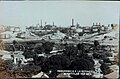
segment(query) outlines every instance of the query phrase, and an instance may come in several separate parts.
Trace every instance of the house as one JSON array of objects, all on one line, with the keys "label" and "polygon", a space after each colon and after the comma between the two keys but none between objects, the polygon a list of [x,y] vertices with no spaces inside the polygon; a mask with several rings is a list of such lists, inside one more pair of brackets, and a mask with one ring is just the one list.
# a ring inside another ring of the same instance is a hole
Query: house
[{"label": "house", "polygon": [[83,33],[83,28],[81,27],[79,27],[75,29],[75,32],[79,33]]},{"label": "house", "polygon": [[20,60],[21,62],[21,64],[26,64],[27,60],[26,60],[24,55],[21,55],[24,53],[21,51],[17,51],[13,52],[13,62],[14,64],[18,64],[19,62]]},{"label": "house", "polygon": [[34,31],[35,28],[32,26],[28,27],[26,27],[26,31]]},{"label": "house", "polygon": [[20,27],[11,26],[7,26],[6,29],[6,31],[16,32],[20,32],[21,31]]},{"label": "house", "polygon": [[91,27],[90,26],[86,26],[84,27],[83,28],[83,32],[86,33],[91,33]]},{"label": "house", "polygon": [[51,30],[57,27],[54,25],[47,24],[49,25],[45,25],[43,29],[44,30]]},{"label": "house", "polygon": [[9,31],[5,31],[5,32],[0,33],[0,39],[9,39],[13,36],[11,36],[13,33]]},{"label": "house", "polygon": [[94,34],[94,32],[98,32],[100,29],[100,24],[98,25],[93,25],[91,28],[91,30]]},{"label": "house", "polygon": [[24,39],[26,38],[27,39],[31,38],[29,39],[35,38],[33,39],[38,38],[39,38],[39,36],[31,32],[27,31],[28,32],[23,32],[17,33],[17,36],[16,37]]},{"label": "house", "polygon": [[57,33],[53,33],[42,36],[41,39],[47,40],[51,40],[49,39],[54,40],[60,40],[65,38],[63,37],[67,36],[63,33],[59,31],[55,32]]}]

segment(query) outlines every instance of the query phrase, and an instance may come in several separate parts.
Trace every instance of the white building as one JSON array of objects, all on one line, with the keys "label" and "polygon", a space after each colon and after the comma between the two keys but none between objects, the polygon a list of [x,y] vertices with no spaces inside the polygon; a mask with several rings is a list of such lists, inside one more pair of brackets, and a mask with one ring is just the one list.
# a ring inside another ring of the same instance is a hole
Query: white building
[{"label": "white building", "polygon": [[78,33],[83,32],[83,29],[81,28],[77,28],[76,31]]},{"label": "white building", "polygon": [[57,31],[57,33],[49,34],[42,36],[41,39],[50,40],[48,39],[54,40],[58,40],[63,39],[66,35],[65,34],[60,32],[61,31]]},{"label": "white building", "polygon": [[14,52],[13,53],[13,62],[14,64],[18,64],[19,61],[21,61],[21,64],[26,64],[27,60],[26,60],[24,55],[21,55],[24,53],[21,51],[16,51]]},{"label": "white building", "polygon": [[0,38],[3,39],[8,39],[12,37],[11,34],[12,36],[12,32],[8,31],[7,31],[0,33]]}]

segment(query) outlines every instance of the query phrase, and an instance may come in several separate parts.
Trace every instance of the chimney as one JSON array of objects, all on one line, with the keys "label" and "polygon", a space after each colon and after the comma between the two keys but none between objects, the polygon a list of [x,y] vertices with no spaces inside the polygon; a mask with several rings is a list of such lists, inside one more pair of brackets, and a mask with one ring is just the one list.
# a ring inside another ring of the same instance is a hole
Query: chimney
[{"label": "chimney", "polygon": [[53,27],[54,25],[54,20],[53,22]]},{"label": "chimney", "polygon": [[79,27],[79,23],[77,21],[77,27]]},{"label": "chimney", "polygon": [[74,19],[72,19],[72,26],[74,26]]},{"label": "chimney", "polygon": [[47,23],[48,22],[45,22],[45,27]]},{"label": "chimney", "polygon": [[42,25],[42,19],[41,21],[41,27]]},{"label": "chimney", "polygon": [[101,26],[101,23],[99,23],[99,26]]}]

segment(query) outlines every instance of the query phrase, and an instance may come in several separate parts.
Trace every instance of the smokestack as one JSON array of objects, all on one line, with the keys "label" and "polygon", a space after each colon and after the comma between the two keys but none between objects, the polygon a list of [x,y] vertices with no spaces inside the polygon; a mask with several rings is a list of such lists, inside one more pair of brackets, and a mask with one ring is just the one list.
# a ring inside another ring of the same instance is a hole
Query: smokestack
[{"label": "smokestack", "polygon": [[72,19],[72,27],[74,24],[74,19]]},{"label": "smokestack", "polygon": [[79,23],[77,21],[77,27],[79,27]]},{"label": "smokestack", "polygon": [[93,22],[93,27],[95,25]]},{"label": "smokestack", "polygon": [[48,22],[45,22],[45,26],[47,23]]},{"label": "smokestack", "polygon": [[99,27],[101,24],[102,23],[99,23]]},{"label": "smokestack", "polygon": [[54,20],[53,22],[53,27],[54,25]]},{"label": "smokestack", "polygon": [[41,27],[42,25],[42,19],[41,21]]}]

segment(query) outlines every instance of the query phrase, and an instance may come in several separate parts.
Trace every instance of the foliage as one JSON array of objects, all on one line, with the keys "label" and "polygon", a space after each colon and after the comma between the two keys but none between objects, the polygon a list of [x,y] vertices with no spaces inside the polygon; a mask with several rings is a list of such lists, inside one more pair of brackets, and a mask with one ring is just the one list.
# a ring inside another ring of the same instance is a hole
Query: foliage
[{"label": "foliage", "polygon": [[75,70],[93,70],[94,69],[94,65],[90,60],[83,58],[78,58],[80,59],[76,59],[72,61],[70,65],[70,69]]},{"label": "foliage", "polygon": [[38,45],[36,46],[35,46],[33,50],[35,51],[33,52],[36,52],[38,54],[42,54],[43,50],[43,49],[42,45]]},{"label": "foliage", "polygon": [[72,56],[73,57],[77,56],[78,53],[78,49],[72,45],[68,46],[66,46],[64,52],[64,54],[70,58],[70,60]]},{"label": "foliage", "polygon": [[96,40],[94,40],[94,45],[95,47],[99,45],[99,42]]},{"label": "foliage", "polygon": [[79,49],[82,53],[85,52],[85,47],[83,43],[81,43],[77,44],[78,51]]},{"label": "foliage", "polygon": [[49,58],[47,60],[44,65],[43,69],[45,70],[45,69],[54,71],[54,70],[67,69],[70,63],[70,61],[68,57],[63,55],[54,55]]},{"label": "foliage", "polygon": [[37,65],[42,66],[46,60],[46,58],[42,56],[39,56],[39,57],[35,55],[34,54],[33,61],[35,65]]},{"label": "foliage", "polygon": [[26,49],[23,54],[25,57],[26,58],[33,58],[34,55],[36,55],[36,52],[29,50]]},{"label": "foliage", "polygon": [[93,56],[95,59],[105,59],[106,57],[107,56],[103,53],[94,53]]},{"label": "foliage", "polygon": [[44,52],[47,54],[49,54],[49,52],[53,50],[54,43],[50,42],[47,42],[43,43],[42,47]]}]

